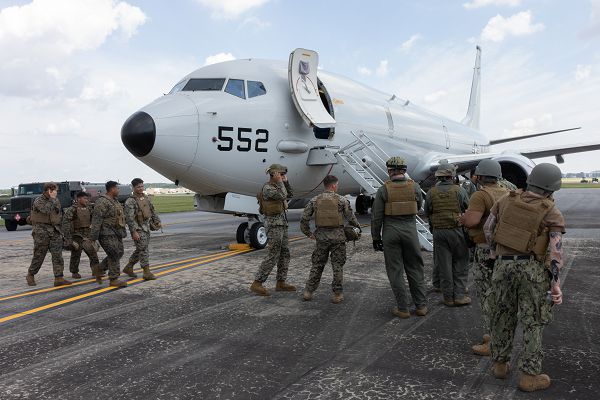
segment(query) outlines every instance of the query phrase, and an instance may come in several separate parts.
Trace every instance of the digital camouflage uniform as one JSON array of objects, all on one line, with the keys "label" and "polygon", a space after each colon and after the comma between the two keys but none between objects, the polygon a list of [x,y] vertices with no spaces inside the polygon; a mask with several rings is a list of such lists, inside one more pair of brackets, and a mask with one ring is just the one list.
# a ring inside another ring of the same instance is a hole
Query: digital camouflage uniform
[{"label": "digital camouflage uniform", "polygon": [[118,202],[119,201],[103,194],[96,202],[92,214],[92,221],[90,237],[93,240],[98,240],[107,255],[101,262],[101,270],[108,270],[108,275],[111,280],[119,278],[120,272],[120,260],[124,254],[123,239],[126,235],[125,224],[122,205]]},{"label": "digital camouflage uniform", "polygon": [[464,181],[461,186],[466,192],[469,198],[470,197],[477,191],[477,185],[470,180],[466,180],[468,181]]},{"label": "digital camouflage uniform", "polygon": [[318,288],[323,271],[330,255],[333,275],[332,287],[333,293],[340,293],[344,290],[342,286],[343,280],[343,267],[346,261],[346,237],[343,228],[344,221],[348,221],[350,225],[360,228],[360,226],[352,210],[350,203],[346,198],[331,191],[326,192],[311,199],[304,209],[301,220],[300,225],[302,233],[309,237],[312,234],[310,226],[310,218],[319,211],[317,205],[321,199],[332,199],[337,202],[337,211],[339,215],[339,225],[335,227],[317,226],[314,235],[316,242],[316,246],[312,254],[312,267],[306,285],[305,290],[309,292],[313,292]]},{"label": "digital camouflage uniform", "polygon": [[[34,275],[38,273],[43,263],[48,251],[51,253],[54,278],[63,277],[64,267],[64,262],[62,253],[63,239],[60,229],[60,225],[62,210],[61,204],[57,198],[53,199],[43,194],[35,199],[32,206],[32,214],[31,218],[33,226],[32,231],[32,235],[34,243],[33,257],[29,269],[29,274]],[[38,216],[39,220],[45,222],[37,222],[34,213]]]},{"label": "digital camouflage uniform", "polygon": [[124,207],[125,220],[131,234],[136,231],[140,236],[139,240],[134,242],[135,246],[135,250],[129,259],[128,265],[132,266],[138,262],[142,268],[149,266],[149,257],[150,225],[150,220],[160,224],[160,219],[156,213],[153,205],[147,197],[143,195],[139,196],[141,201],[146,201],[150,215],[144,216],[142,211],[138,203],[134,197],[135,194],[126,200]]},{"label": "digital camouflage uniform", "polygon": [[[286,210],[276,215],[265,215],[265,224],[267,232],[268,241],[267,246],[267,254],[256,273],[255,280],[261,283],[265,282],[275,265],[277,265],[277,281],[286,281],[290,259],[288,232],[288,224]],[[276,183],[267,182],[263,187],[262,194],[264,200],[285,202],[294,195],[292,189],[288,182]]]},{"label": "digital camouflage uniform", "polygon": [[511,182],[503,178],[499,178],[501,179],[498,179],[498,184],[502,187],[510,191],[511,190],[516,190],[518,189],[516,185],[515,185]]},{"label": "digital camouflage uniform", "polygon": [[[429,218],[433,230],[434,264],[439,274],[441,290],[445,299],[450,301],[454,299],[464,298],[468,279],[468,268],[469,254],[462,227],[457,223],[456,218],[468,207],[469,201],[468,195],[464,189],[456,185],[451,181],[440,181],[426,193],[425,211]],[[450,204],[437,206],[444,209],[436,209],[436,204],[434,197],[439,198],[446,195],[450,196]]]},{"label": "digital camouflage uniform", "polygon": [[70,260],[69,269],[72,274],[79,274],[79,267],[82,251],[86,253],[90,261],[90,267],[94,275],[98,272],[99,264],[99,260],[94,242],[90,240],[91,226],[91,218],[92,206],[83,207],[76,203],[72,206],[66,209],[62,221],[62,228],[66,243],[75,242],[78,244],[78,250],[72,249]]},{"label": "digital camouflage uniform", "polygon": [[[541,373],[543,356],[542,341],[542,329],[552,320],[551,305],[547,298],[547,293],[550,289],[551,277],[543,262],[538,261],[531,254],[518,251],[497,243],[495,249],[497,257],[492,276],[492,295],[493,303],[491,323],[492,329],[492,356],[494,361],[502,363],[510,361],[515,330],[519,321],[523,327],[523,348],[518,365],[521,371],[529,375],[537,375]],[[551,232],[564,232],[565,223],[562,214],[554,205],[551,199],[552,205],[546,212],[540,225],[542,229],[540,236],[547,235]],[[504,197],[493,206],[489,217],[495,224],[486,224],[486,237],[491,239],[490,229],[496,235],[505,205],[511,195]],[[541,207],[544,196],[531,192],[514,191],[525,203]],[[526,259],[505,259],[511,256],[527,256],[531,256]]]},{"label": "digital camouflage uniform", "polygon": [[[385,184],[377,190],[372,209],[372,222],[371,231],[373,241],[383,240],[383,247],[386,270],[399,310],[408,312],[409,301],[404,282],[404,273],[406,273],[412,298],[417,308],[426,306],[426,296],[424,284],[424,268],[420,245],[416,228],[415,214],[410,215],[394,216],[385,215],[386,203],[388,199],[388,194]],[[416,209],[420,209],[423,201],[420,186],[415,182],[410,181],[414,189],[414,197],[416,204]],[[394,184],[406,185],[409,181],[405,178],[392,180]]]}]

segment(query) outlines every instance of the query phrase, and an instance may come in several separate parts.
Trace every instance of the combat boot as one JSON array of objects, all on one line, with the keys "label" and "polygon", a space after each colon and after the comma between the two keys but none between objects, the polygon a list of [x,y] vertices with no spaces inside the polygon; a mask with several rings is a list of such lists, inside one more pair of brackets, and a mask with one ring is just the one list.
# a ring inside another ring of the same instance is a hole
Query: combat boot
[{"label": "combat boot", "polygon": [[292,285],[288,284],[284,281],[277,281],[276,286],[276,291],[296,291],[296,287]]},{"label": "combat boot", "polygon": [[518,388],[523,391],[530,392],[547,389],[550,385],[551,381],[549,376],[545,374],[533,375],[522,373],[519,381]]},{"label": "combat boot", "polygon": [[471,298],[468,296],[462,296],[464,297],[454,299],[454,305],[457,306],[463,306],[471,304]]},{"label": "combat boot", "polygon": [[449,307],[454,307],[455,305],[454,299],[450,298],[448,298],[444,297],[443,302],[443,304]]},{"label": "combat boot", "polygon": [[313,297],[313,292],[311,292],[307,290],[305,290],[303,294],[303,300],[306,301],[311,301]]},{"label": "combat boot", "polygon": [[495,378],[500,379],[505,379],[509,376],[508,375],[510,368],[510,364],[507,362],[501,363],[503,362],[494,362],[492,369],[493,374]]},{"label": "combat boot", "polygon": [[123,269],[123,273],[133,278],[137,278],[137,274],[135,274],[133,268],[134,264],[128,263]]},{"label": "combat boot", "polygon": [[54,284],[55,287],[61,286],[70,285],[73,283],[69,281],[68,281],[62,277],[55,277]]},{"label": "combat boot", "polygon": [[119,279],[115,278],[114,279],[110,279],[109,286],[116,287],[118,288],[127,287],[127,283],[124,281],[120,281]]},{"label": "combat boot", "polygon": [[472,350],[474,354],[482,356],[490,356],[491,354],[489,342],[485,342],[485,343],[474,345],[472,346]]},{"label": "combat boot", "polygon": [[146,280],[153,280],[157,279],[155,275],[151,273],[149,266],[145,266],[144,268],[143,266],[143,279]]},{"label": "combat boot", "polygon": [[72,273],[72,278],[75,279],[81,279],[81,275],[78,273]]},{"label": "combat boot", "polygon": [[35,279],[33,274],[28,273],[26,276],[26,280],[28,285],[31,286],[36,286],[36,284]]},{"label": "combat boot", "polygon": [[252,284],[250,288],[250,290],[258,295],[263,296],[270,296],[270,294],[267,290],[262,284],[261,282],[255,280]]},{"label": "combat boot", "polygon": [[334,293],[331,301],[335,304],[338,304],[342,302],[344,298],[342,293]]},{"label": "combat boot", "polygon": [[417,316],[423,316],[427,315],[428,311],[428,308],[425,306],[419,306],[421,307],[417,307],[415,312]]},{"label": "combat boot", "polygon": [[401,310],[396,307],[392,310],[392,312],[393,314],[398,317],[402,319],[405,319],[410,318],[410,312],[407,310]]}]

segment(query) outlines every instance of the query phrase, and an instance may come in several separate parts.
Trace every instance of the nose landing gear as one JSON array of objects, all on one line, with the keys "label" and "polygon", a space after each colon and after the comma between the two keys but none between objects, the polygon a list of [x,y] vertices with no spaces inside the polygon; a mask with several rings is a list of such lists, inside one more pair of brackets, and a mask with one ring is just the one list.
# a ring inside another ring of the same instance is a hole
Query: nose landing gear
[{"label": "nose landing gear", "polygon": [[266,247],[268,239],[267,236],[266,229],[263,223],[253,216],[248,222],[241,223],[237,228],[236,237],[238,243],[243,244],[250,244],[251,247],[255,249],[262,249]]}]

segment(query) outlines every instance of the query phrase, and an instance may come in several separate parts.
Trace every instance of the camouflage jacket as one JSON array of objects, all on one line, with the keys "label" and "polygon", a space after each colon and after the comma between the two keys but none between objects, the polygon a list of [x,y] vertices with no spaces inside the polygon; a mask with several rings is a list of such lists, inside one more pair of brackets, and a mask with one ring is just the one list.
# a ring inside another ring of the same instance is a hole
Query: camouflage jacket
[{"label": "camouflage jacket", "polygon": [[477,190],[477,185],[471,181],[469,180],[462,183],[462,187],[466,192],[469,197],[474,194]]},{"label": "camouflage jacket", "polygon": [[[77,229],[73,228],[73,221],[76,217],[76,210],[79,206],[75,204],[65,210],[62,220],[62,230],[65,240],[72,240],[73,236],[78,236],[82,238],[89,238],[90,236],[91,228],[79,228]],[[88,205],[88,209],[92,210],[92,207]]]},{"label": "camouflage jacket", "polygon": [[[338,199],[338,209],[342,214],[345,220],[351,225],[360,228],[359,224],[348,199],[333,192],[327,191],[311,199],[304,209],[301,220],[300,225],[302,233],[307,236],[311,236],[310,219],[316,212],[316,202],[319,197],[333,197]],[[329,228],[317,227],[314,233],[315,239],[319,241],[340,241],[345,242],[346,240],[345,234],[343,228]]]},{"label": "camouflage jacket", "polygon": [[[267,182],[263,187],[262,192],[264,200],[278,200],[280,201],[289,199],[293,197],[293,191],[289,183],[290,182],[275,183]],[[277,215],[265,216],[266,226],[288,226],[287,216],[285,211]]]},{"label": "camouflage jacket", "polygon": [[500,186],[505,188],[509,190],[517,190],[517,186],[515,185],[511,182],[503,178],[499,178],[501,179],[498,179],[498,183]]},{"label": "camouflage jacket", "polygon": [[156,222],[160,223],[160,219],[157,214],[152,203],[148,197],[145,197],[149,204],[152,216],[146,220],[140,225],[136,217],[136,215],[140,210],[137,202],[133,197],[129,197],[126,201],[124,205],[124,210],[125,220],[130,232],[139,231],[150,232],[150,221],[153,220]]},{"label": "camouflage jacket", "polygon": [[[49,214],[57,209],[60,213],[62,210],[62,208],[59,200],[55,198],[54,199],[41,195],[35,199],[32,205],[32,210],[36,209],[35,210],[43,214]],[[32,229],[32,233],[40,232],[44,231],[50,233],[52,233],[61,228],[50,224],[40,223],[34,225]]]},{"label": "camouflage jacket", "polygon": [[123,222],[123,226],[116,226],[114,220],[119,218],[119,213],[122,219],[123,217],[123,209],[118,200],[110,198],[106,195],[103,195],[97,199],[92,213],[91,230],[90,236],[91,240],[98,240],[99,236],[109,236],[114,235],[122,238],[126,237],[126,233],[124,221]]}]

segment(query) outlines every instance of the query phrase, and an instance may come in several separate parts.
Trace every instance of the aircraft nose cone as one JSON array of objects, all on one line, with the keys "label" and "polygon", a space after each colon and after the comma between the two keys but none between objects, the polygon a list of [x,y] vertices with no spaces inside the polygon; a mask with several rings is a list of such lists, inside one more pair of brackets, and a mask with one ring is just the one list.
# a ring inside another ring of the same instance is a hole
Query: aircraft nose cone
[{"label": "aircraft nose cone", "polygon": [[138,157],[142,157],[150,153],[154,145],[156,138],[156,128],[155,123],[151,116],[145,112],[139,111],[129,117],[124,124],[121,130],[121,138],[124,145],[129,152]]}]

